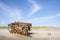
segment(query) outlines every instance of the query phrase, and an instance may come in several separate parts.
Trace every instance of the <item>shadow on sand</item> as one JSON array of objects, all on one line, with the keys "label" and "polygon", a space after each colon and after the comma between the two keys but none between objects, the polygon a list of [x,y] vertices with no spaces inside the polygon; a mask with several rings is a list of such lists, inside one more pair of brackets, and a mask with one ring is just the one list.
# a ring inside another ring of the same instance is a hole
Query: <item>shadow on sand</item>
[{"label": "shadow on sand", "polygon": [[27,37],[33,37],[31,35],[36,33],[28,33]]}]

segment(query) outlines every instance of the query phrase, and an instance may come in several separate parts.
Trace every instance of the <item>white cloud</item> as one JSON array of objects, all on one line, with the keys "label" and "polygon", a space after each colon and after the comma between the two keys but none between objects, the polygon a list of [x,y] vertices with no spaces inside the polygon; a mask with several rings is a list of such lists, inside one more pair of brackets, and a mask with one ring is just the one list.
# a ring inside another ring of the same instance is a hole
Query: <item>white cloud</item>
[{"label": "white cloud", "polygon": [[36,12],[42,8],[33,0],[28,0],[32,5],[30,6],[33,6],[32,9],[28,15],[29,17],[33,15],[34,13],[35,15],[35,11]]},{"label": "white cloud", "polygon": [[0,26],[4,25],[5,23],[4,19],[0,16]]},{"label": "white cloud", "polygon": [[[1,8],[0,11],[3,15],[6,16],[6,19],[9,19],[8,22],[20,21],[23,18],[22,15],[21,15],[22,11],[20,9],[17,8],[12,8],[7,6],[7,5],[5,5],[4,3],[0,2],[0,7]],[[6,21],[7,21],[7,20]]]},{"label": "white cloud", "polygon": [[28,22],[34,23],[45,22],[55,18],[60,16],[60,13],[57,14],[52,16],[51,16],[39,18],[33,18],[26,21]]},{"label": "white cloud", "polygon": [[60,16],[60,13],[59,13],[55,16]]}]

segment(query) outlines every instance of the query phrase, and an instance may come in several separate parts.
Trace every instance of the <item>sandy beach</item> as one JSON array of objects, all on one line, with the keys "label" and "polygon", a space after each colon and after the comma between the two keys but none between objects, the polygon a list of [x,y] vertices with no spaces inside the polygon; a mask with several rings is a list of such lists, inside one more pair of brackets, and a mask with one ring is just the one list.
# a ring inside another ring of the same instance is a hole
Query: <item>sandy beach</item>
[{"label": "sandy beach", "polygon": [[26,36],[21,36],[17,37],[9,33],[10,32],[6,29],[0,29],[0,40],[60,40],[60,28],[41,28],[37,29],[33,29],[29,32],[34,33],[30,35],[32,37],[26,37],[28,36],[24,37]]}]

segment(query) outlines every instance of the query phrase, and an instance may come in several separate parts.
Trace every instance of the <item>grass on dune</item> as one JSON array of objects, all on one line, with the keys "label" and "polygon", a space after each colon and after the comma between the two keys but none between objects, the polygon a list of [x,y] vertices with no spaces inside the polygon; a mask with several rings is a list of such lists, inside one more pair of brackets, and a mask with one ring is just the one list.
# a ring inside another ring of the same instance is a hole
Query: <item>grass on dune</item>
[{"label": "grass on dune", "polygon": [[2,28],[9,28],[6,26],[0,26],[0,28],[4,29]]},{"label": "grass on dune", "polygon": [[49,28],[53,26],[32,26],[32,28],[36,29],[43,28]]},{"label": "grass on dune", "polygon": [[[32,26],[32,28],[36,29],[43,28],[49,28],[53,26]],[[8,26],[0,26],[0,28],[8,28]]]}]

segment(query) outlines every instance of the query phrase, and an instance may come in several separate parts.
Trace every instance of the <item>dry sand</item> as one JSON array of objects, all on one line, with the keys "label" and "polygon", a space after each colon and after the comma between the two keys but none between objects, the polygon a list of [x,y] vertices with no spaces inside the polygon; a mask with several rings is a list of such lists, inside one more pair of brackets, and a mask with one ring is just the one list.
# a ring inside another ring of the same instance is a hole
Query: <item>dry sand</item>
[{"label": "dry sand", "polygon": [[41,28],[37,29],[33,29],[32,28],[31,33],[34,33],[30,35],[32,37],[28,37],[22,36],[16,37],[9,33],[10,32],[6,29],[0,29],[0,40],[60,40],[60,28]]}]

